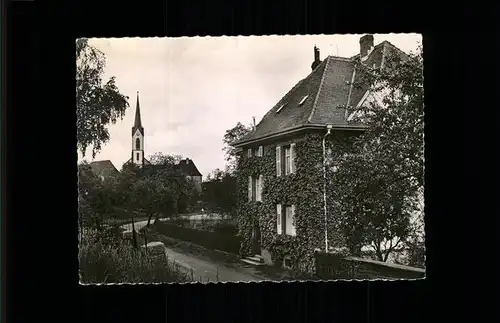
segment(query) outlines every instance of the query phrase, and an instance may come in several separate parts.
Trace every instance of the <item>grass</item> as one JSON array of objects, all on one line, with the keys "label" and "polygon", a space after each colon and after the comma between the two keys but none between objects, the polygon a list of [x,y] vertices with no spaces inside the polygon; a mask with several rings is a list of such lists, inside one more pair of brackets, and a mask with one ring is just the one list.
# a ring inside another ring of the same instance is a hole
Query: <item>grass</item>
[{"label": "grass", "polygon": [[168,262],[166,257],[152,255],[151,253],[147,253],[142,250],[134,249],[130,243],[113,236],[107,235],[102,231],[92,230],[84,230],[79,248],[80,274],[81,282],[86,284],[101,283],[177,283],[190,281],[189,276],[184,271]]}]

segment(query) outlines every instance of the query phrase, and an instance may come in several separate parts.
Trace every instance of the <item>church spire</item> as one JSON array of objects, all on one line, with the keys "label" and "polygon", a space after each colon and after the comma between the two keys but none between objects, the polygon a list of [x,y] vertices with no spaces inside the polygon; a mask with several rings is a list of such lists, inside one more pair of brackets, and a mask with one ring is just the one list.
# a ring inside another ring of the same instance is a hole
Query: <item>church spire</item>
[{"label": "church spire", "polygon": [[138,129],[140,131],[143,136],[144,134],[144,130],[142,126],[140,112],[139,93],[139,91],[137,91],[137,95],[136,108],[134,125],[132,128],[132,134],[133,136]]},{"label": "church spire", "polygon": [[136,108],[135,118],[134,127],[142,127],[140,113],[139,95],[139,91],[137,91],[137,95]]}]

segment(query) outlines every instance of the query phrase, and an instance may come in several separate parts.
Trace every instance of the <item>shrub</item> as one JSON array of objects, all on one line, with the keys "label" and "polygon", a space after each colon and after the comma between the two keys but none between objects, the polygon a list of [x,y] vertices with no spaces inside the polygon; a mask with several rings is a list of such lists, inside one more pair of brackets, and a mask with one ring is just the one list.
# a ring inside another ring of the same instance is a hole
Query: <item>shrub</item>
[{"label": "shrub", "polygon": [[82,239],[79,250],[80,270],[81,283],[167,283],[184,282],[189,281],[188,275],[172,264],[168,263],[166,258],[160,257],[154,257],[143,250],[134,249],[129,243],[109,235],[104,235],[102,231],[92,230],[85,230],[82,235]]}]

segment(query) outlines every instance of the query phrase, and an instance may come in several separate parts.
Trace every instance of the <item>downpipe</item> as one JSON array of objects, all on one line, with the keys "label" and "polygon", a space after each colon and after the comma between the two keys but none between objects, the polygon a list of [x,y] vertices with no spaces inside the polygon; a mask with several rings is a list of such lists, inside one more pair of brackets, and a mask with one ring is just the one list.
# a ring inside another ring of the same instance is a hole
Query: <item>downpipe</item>
[{"label": "downpipe", "polygon": [[327,164],[326,157],[326,139],[329,134],[330,136],[331,130],[334,127],[331,125],[327,125],[327,133],[324,135],[322,143],[323,153],[323,191],[324,213],[324,221],[325,229],[324,227],[325,243],[325,252],[328,252],[328,220],[327,197],[327,179],[326,168]]}]

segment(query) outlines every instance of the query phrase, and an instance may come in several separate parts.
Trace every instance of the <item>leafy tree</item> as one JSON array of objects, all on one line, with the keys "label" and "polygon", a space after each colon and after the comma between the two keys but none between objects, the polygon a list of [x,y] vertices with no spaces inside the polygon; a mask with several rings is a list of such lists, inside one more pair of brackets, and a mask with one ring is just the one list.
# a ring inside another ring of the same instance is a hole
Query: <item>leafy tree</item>
[{"label": "leafy tree", "polygon": [[79,210],[81,225],[88,225],[99,228],[105,218],[109,218],[114,212],[114,207],[117,194],[115,188],[115,182],[113,178],[104,179],[104,181],[96,177],[92,172],[89,165],[85,162],[84,162],[79,165],[78,179],[79,183]]},{"label": "leafy tree", "polygon": [[187,210],[194,194],[195,189],[194,185],[180,170],[178,166],[178,161],[182,158],[179,156],[171,156],[157,153],[150,158],[151,164],[137,171],[138,178],[132,189],[133,193],[132,202],[138,209],[144,211],[148,216],[148,227],[153,217],[157,220],[162,213],[165,216],[170,217]]},{"label": "leafy tree", "polygon": [[78,148],[84,157],[88,147],[92,147],[92,156],[94,157],[100,150],[103,144],[107,142],[110,138],[107,126],[110,122],[115,123],[118,118],[123,118],[126,109],[129,105],[127,101],[129,98],[120,93],[115,83],[115,78],[112,77],[104,83],[103,77],[106,60],[105,54],[89,44],[88,39],[78,39],[76,42],[76,60],[77,64],[76,77],[76,99],[77,121],[77,142]]},{"label": "leafy tree", "polygon": [[223,150],[225,153],[226,166],[229,173],[233,173],[235,171],[237,162],[237,158],[236,149],[230,145],[240,139],[247,134],[252,130],[252,126],[246,126],[239,122],[236,125],[236,126],[226,131],[223,140],[224,147]]},{"label": "leafy tree", "polygon": [[202,200],[209,209],[214,211],[231,217],[235,216],[237,204],[237,184],[236,177],[231,174],[227,171],[223,171],[219,169],[215,169],[212,173],[208,175],[207,180],[203,183],[202,196]]},{"label": "leafy tree", "polygon": [[336,221],[344,232],[352,253],[359,253],[361,245],[369,245],[373,248],[378,259],[382,261],[387,261],[389,254],[401,248],[411,236],[412,228],[410,219],[417,207],[417,193],[423,186],[423,164],[424,160],[423,147],[423,64],[421,54],[417,53],[404,60],[397,57],[388,58],[386,69],[364,68],[360,74],[363,75],[361,83],[370,84],[372,93],[380,99],[360,108],[350,108],[353,123],[364,123],[368,129],[353,141],[353,153],[337,157],[331,179],[333,193],[339,203]]}]

